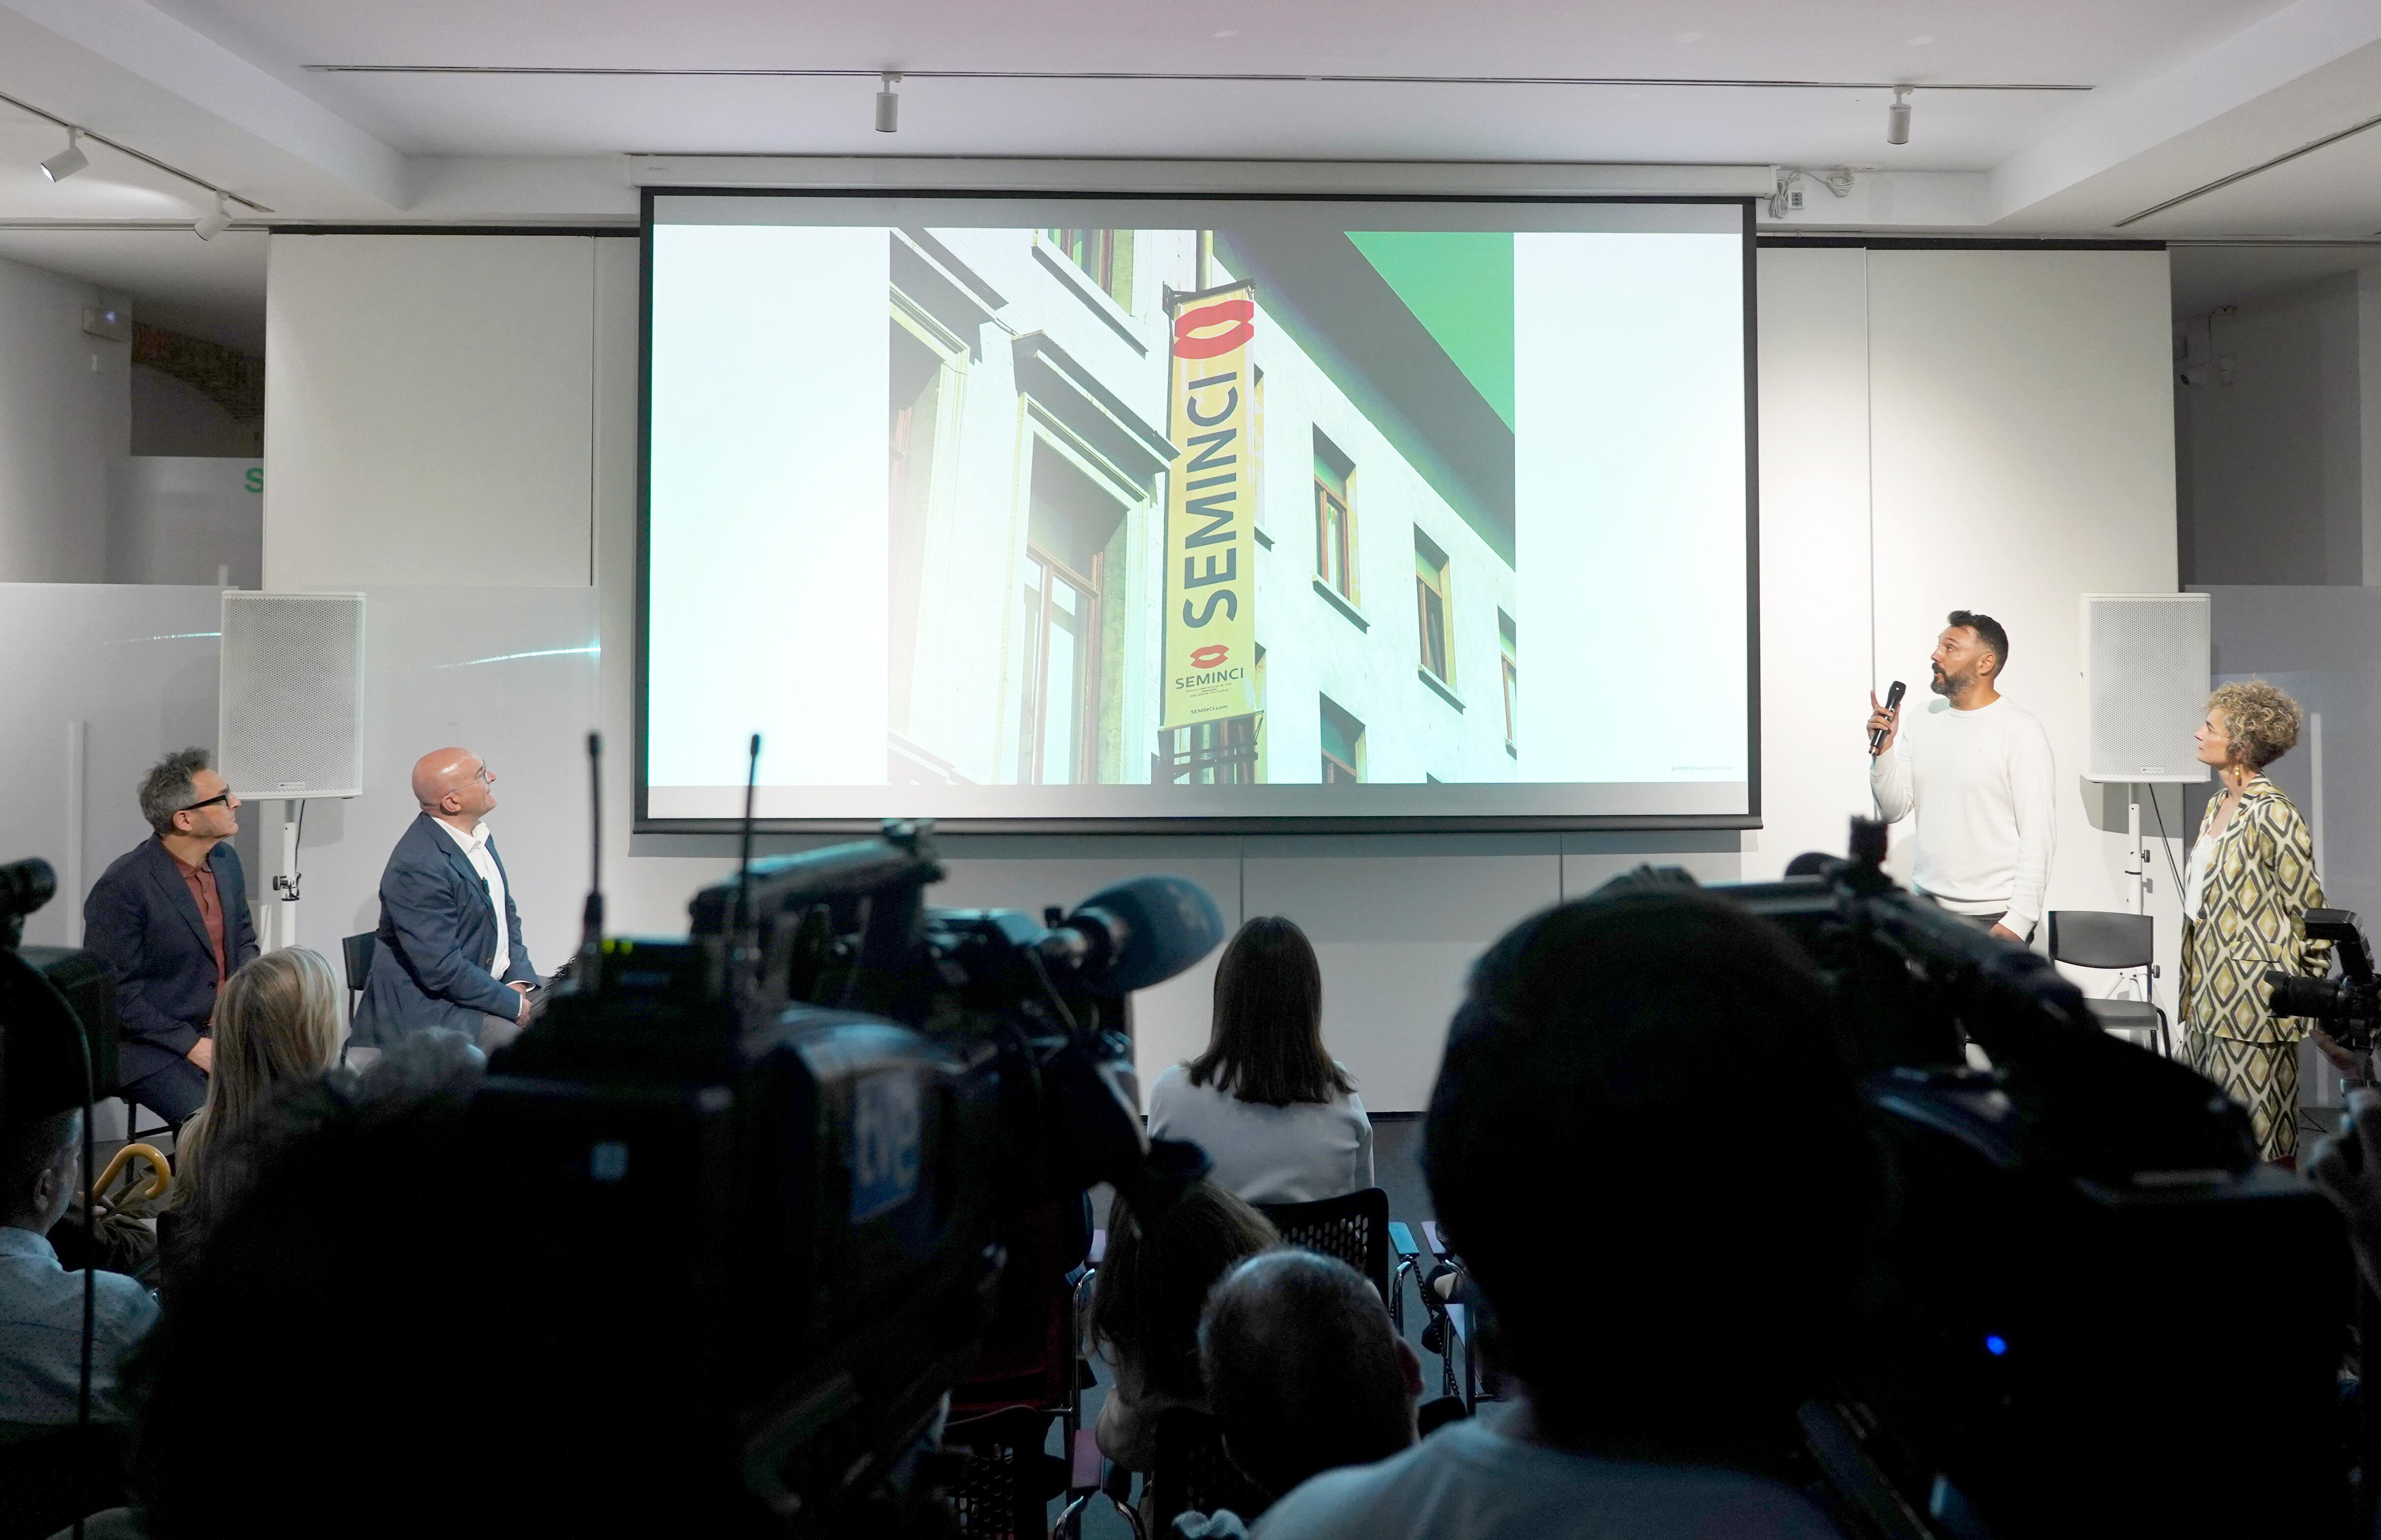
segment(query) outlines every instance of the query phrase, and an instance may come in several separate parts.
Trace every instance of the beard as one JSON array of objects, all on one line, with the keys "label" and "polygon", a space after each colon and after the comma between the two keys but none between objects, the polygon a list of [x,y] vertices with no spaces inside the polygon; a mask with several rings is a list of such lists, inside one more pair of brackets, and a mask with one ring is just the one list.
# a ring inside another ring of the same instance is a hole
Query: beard
[{"label": "beard", "polygon": [[1930,666],[1931,673],[1929,688],[1931,692],[1946,698],[1951,698],[1972,687],[1974,681],[1972,674],[1948,675],[1938,666]]}]

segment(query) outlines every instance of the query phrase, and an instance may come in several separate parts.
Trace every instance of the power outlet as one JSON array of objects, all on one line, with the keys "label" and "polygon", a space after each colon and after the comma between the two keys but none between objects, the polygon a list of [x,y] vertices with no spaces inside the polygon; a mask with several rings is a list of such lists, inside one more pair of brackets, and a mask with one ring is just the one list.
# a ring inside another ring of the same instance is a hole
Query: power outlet
[{"label": "power outlet", "polygon": [[1804,193],[1802,189],[1796,187],[1789,191],[1787,207],[1791,211],[1801,211],[1804,206]]}]

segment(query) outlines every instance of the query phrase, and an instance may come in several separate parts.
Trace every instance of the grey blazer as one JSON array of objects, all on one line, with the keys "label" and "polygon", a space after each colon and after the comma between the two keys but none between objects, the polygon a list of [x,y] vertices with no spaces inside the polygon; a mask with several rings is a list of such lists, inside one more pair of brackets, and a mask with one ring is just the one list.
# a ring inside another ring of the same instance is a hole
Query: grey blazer
[{"label": "grey blazer", "polygon": [[[359,1045],[387,1047],[414,1033],[432,1028],[452,1029],[477,1042],[483,1014],[512,1019],[519,1001],[509,982],[538,982],[524,944],[509,876],[506,872],[506,913],[495,916],[482,881],[461,849],[428,814],[422,814],[409,827],[393,850],[380,884],[381,912],[372,963],[350,1041]],[[490,974],[500,923],[505,928],[510,959],[503,982]],[[486,848],[501,874],[506,871],[492,837]]]}]

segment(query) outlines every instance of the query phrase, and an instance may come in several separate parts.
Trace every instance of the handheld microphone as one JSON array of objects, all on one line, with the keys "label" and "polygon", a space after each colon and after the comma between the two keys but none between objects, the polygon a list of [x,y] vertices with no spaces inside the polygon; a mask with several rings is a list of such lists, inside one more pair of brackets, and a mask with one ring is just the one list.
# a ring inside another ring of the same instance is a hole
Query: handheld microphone
[{"label": "handheld microphone", "polygon": [[[1897,679],[1892,682],[1888,690],[1884,707],[1888,713],[1897,710],[1906,692],[1906,687],[1903,681]],[[1886,728],[1873,729],[1870,735],[1870,747],[1873,754],[1880,752],[1884,744]]]}]

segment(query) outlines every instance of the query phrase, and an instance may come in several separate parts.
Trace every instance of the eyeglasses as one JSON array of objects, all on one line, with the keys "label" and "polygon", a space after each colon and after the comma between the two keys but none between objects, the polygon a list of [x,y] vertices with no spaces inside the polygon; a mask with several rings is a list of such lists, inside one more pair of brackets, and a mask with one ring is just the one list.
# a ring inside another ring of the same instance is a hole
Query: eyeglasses
[{"label": "eyeglasses", "polygon": [[218,804],[228,805],[233,798],[233,793],[228,790],[216,796],[190,804],[177,811],[186,812],[192,812]]}]

